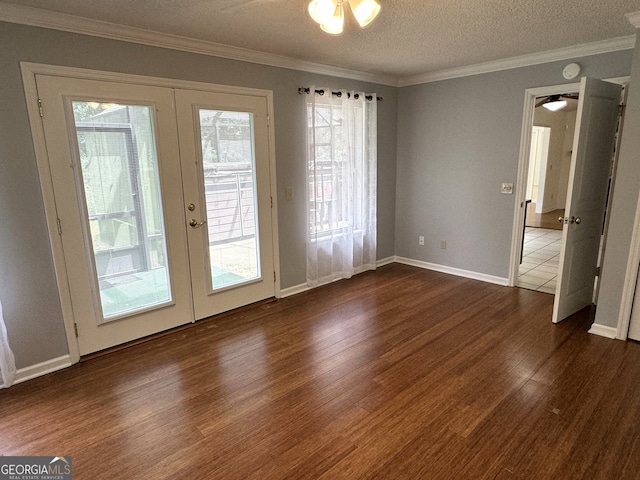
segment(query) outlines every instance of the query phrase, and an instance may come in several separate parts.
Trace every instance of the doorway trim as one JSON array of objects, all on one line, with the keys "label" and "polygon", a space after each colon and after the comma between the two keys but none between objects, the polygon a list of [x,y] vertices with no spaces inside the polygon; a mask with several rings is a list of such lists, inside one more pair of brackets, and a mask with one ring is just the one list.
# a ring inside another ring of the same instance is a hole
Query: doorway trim
[{"label": "doorway trim", "polygon": [[[508,285],[514,288],[517,284],[518,268],[523,237],[523,228],[526,191],[526,185],[531,144],[531,134],[534,121],[535,102],[537,97],[563,93],[580,90],[580,82],[555,85],[525,89],[522,127],[514,204],[514,220],[512,228],[512,240],[509,269]],[[603,79],[605,81],[620,84],[628,84],[630,76]]]},{"label": "doorway trim", "polygon": [[542,96],[565,93],[569,91],[578,91],[580,87],[580,82],[551,86],[525,89],[522,128],[515,194],[514,211],[514,221],[512,229],[512,242],[510,258],[509,279],[509,286],[517,286],[519,258],[523,239],[523,228],[527,182],[532,133],[536,98]]},{"label": "doorway trim", "polygon": [[639,194],[636,210],[629,254],[625,275],[622,293],[621,304],[615,338],[621,340],[627,340],[629,331],[632,312],[636,291],[636,287],[639,275],[640,253],[640,196]]},{"label": "doorway trim", "polygon": [[36,82],[36,75],[42,75],[150,86],[260,97],[266,100],[269,119],[268,133],[270,186],[272,203],[271,214],[274,268],[275,273],[274,290],[276,299],[281,297],[277,207],[277,194],[275,147],[273,91],[267,90],[199,82],[77,68],[26,62],[20,64],[25,95],[43,201],[57,284],[61,305],[71,364],[79,363],[80,357],[79,348],[75,331],[75,320],[72,306],[70,289],[61,237],[59,233],[58,212],[53,189],[52,173],[50,168]]}]

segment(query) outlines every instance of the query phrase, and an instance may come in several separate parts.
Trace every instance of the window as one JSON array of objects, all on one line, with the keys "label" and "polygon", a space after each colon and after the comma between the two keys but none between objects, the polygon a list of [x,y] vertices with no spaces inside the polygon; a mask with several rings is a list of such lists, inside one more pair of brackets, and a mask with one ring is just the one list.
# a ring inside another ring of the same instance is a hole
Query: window
[{"label": "window", "polygon": [[366,94],[341,91],[339,95],[328,95],[312,94],[307,97],[307,135],[308,215],[307,282],[313,286],[342,278],[347,278],[359,271],[375,268],[376,228],[377,100],[367,100]]}]

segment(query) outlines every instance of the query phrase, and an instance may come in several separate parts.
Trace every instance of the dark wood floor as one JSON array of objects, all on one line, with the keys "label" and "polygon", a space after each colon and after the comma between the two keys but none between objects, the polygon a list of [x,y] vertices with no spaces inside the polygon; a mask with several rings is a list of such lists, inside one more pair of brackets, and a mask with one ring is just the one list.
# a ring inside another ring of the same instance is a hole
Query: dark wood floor
[{"label": "dark wood floor", "polygon": [[536,203],[529,203],[527,207],[526,218],[526,227],[544,228],[558,230],[563,230],[563,224],[558,221],[558,217],[564,217],[564,209],[558,209],[542,214],[535,213]]},{"label": "dark wood floor", "polygon": [[553,296],[534,291],[503,287],[395,264],[286,299],[244,308],[143,344],[86,361],[68,369],[0,391],[0,455],[73,455],[74,479],[548,479],[638,479],[640,470],[640,344],[610,340],[587,334],[593,312],[585,311],[556,326],[551,323]]}]

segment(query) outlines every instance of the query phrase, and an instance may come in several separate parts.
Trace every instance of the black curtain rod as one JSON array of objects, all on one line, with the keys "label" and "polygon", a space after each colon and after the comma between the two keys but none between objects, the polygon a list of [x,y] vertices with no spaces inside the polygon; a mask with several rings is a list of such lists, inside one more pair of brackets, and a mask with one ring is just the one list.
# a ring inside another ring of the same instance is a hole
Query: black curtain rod
[{"label": "black curtain rod", "polygon": [[[298,93],[302,95],[303,94],[308,94],[311,92],[309,87],[305,87],[298,88]],[[339,92],[331,92],[331,94],[337,96],[339,99],[342,95],[342,92],[338,91]],[[314,92],[322,96],[326,92],[322,89],[318,90]],[[373,101],[373,95],[365,95],[366,100]],[[359,98],[359,94],[355,92],[354,96],[355,100]],[[376,101],[381,101],[384,99],[381,97],[376,97]],[[348,99],[352,96],[348,91],[347,93]]]}]

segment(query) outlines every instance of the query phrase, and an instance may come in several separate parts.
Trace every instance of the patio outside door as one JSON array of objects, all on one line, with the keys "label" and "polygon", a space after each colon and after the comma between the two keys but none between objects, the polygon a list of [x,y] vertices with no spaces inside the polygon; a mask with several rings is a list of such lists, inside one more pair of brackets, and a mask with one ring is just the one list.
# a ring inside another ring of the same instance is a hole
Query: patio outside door
[{"label": "patio outside door", "polygon": [[200,319],[252,302],[273,297],[275,282],[271,217],[271,202],[267,116],[267,106],[264,98],[176,89],[176,100],[186,212],[188,226],[187,233],[195,318]]},{"label": "patio outside door", "polygon": [[266,98],[237,95],[214,95],[203,92],[38,75],[36,80],[44,114],[43,124],[70,293],[80,355],[87,354],[203,318],[274,295]]}]

